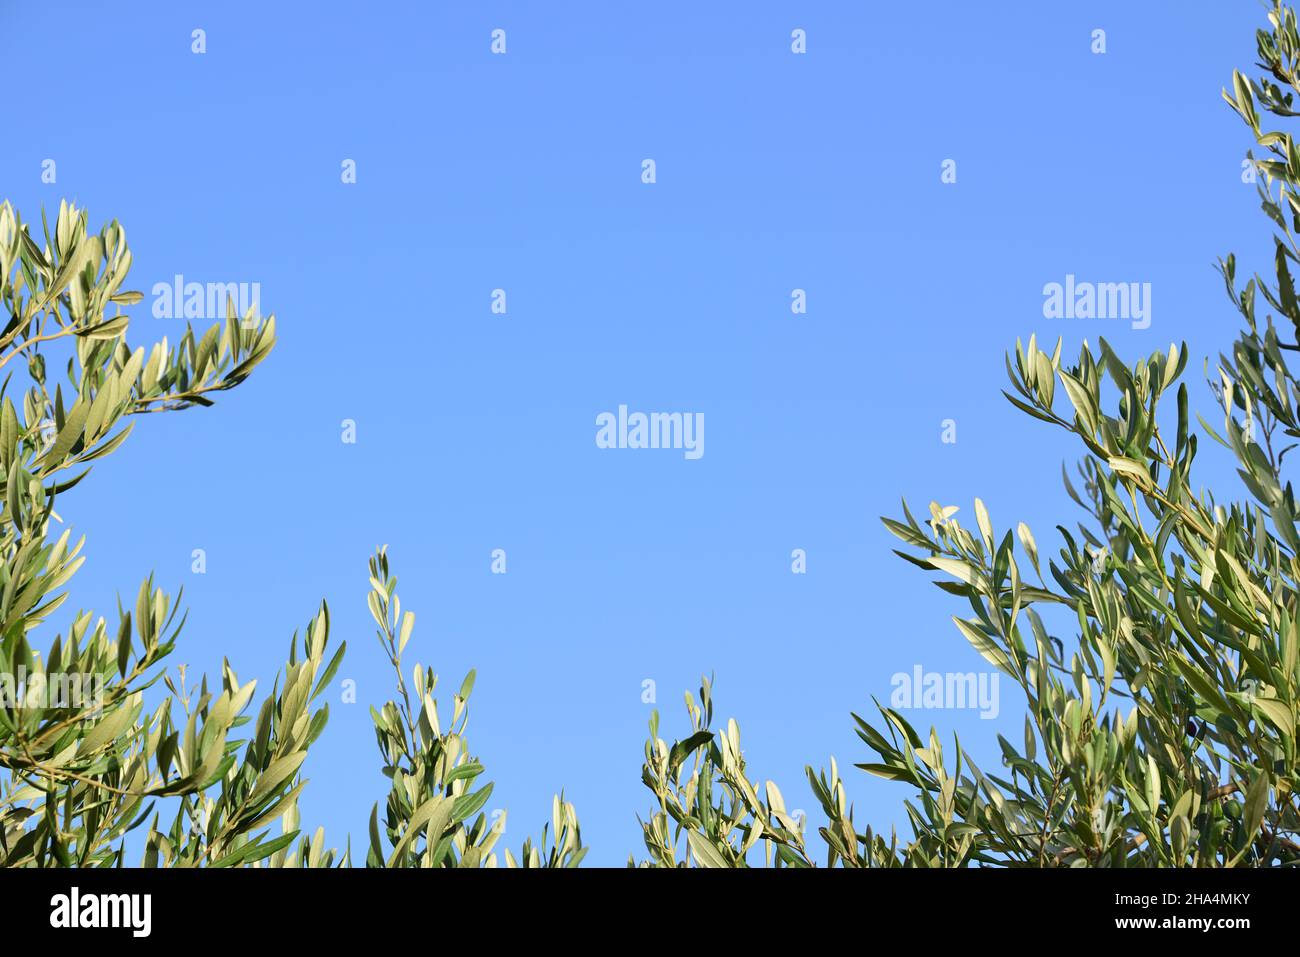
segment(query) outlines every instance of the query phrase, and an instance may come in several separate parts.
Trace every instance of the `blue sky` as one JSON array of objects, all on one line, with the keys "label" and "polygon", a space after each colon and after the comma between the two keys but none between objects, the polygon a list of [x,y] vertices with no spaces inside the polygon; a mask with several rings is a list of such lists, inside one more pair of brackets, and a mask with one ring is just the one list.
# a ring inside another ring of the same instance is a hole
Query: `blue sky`
[{"label": "blue sky", "polygon": [[[342,3],[23,4],[2,0],[0,22],[12,84],[0,184],[29,221],[66,198],[124,224],[135,255],[133,344],[180,336],[184,322],[150,314],[155,282],[257,282],[281,338],[270,360],[212,409],[141,419],[131,440],[61,504],[89,555],[69,604],[108,612],[152,571],[166,588],[183,586],[191,617],[176,658],[216,677],[222,656],[268,688],[292,635],[326,598],[360,703],[331,702],[331,724],[309,760],[302,822],[362,847],[370,806],[385,796],[367,710],[393,687],[365,607],[367,556],[386,542],[417,629],[407,656],[439,671],[443,701],[477,667],[469,740],[497,784],[490,807],[509,809],[508,844],[539,832],[558,789],[576,802],[593,863],[618,864],[642,847],[636,818],[652,805],[638,778],[653,679],[666,737],[687,732],[681,693],[714,671],[717,716],[739,720],[751,774],[779,781],[792,808],[813,808],[801,769],[838,757],[861,824],[906,827],[902,790],[849,767],[870,758],[848,715],[889,697],[894,672],[982,670],[948,618],[963,608],[896,557],[877,516],[938,500],[964,509],[981,495],[1000,529],[1026,520],[1048,552],[1054,525],[1077,520],[1058,478],[1076,448],[1004,402],[1003,352],[1019,337],[1065,338],[1067,354],[1103,334],[1130,360],[1186,339],[1193,383],[1238,329],[1213,261],[1235,249],[1246,271],[1263,263],[1268,229],[1240,172],[1249,135],[1218,94],[1234,67],[1249,67],[1264,7],[1255,3],[713,3]],[[704,413],[706,454],[596,448],[595,416],[618,409]],[[1043,286],[1065,278],[1152,284],[1152,323],[1043,318]],[[915,724],[955,731],[992,767],[996,732],[1017,735],[1022,716],[1007,685],[996,721],[958,710],[912,712]],[[1227,454],[1204,444],[1202,480],[1231,474]],[[508,574],[491,574],[491,551],[506,551]],[[807,314],[791,314],[794,288],[807,290]],[[794,548],[807,550],[807,574],[791,574]],[[506,30],[506,55],[490,52],[492,30]],[[506,290],[507,314],[491,313],[492,290]],[[791,53],[793,29],[806,30],[807,54]],[[940,182],[943,160],[957,161],[957,183]],[[206,574],[191,573],[193,549],[207,552]],[[1106,53],[1091,53],[1092,30],[1106,30]],[[956,419],[957,443],[940,442],[946,418]],[[206,30],[206,53],[192,53],[192,30]],[[340,182],[345,159],[356,161],[357,183]],[[43,160],[56,160],[56,183],[41,182]],[[645,158],[656,160],[656,183],[641,182]],[[356,444],[340,440],[345,419],[356,422]]]}]

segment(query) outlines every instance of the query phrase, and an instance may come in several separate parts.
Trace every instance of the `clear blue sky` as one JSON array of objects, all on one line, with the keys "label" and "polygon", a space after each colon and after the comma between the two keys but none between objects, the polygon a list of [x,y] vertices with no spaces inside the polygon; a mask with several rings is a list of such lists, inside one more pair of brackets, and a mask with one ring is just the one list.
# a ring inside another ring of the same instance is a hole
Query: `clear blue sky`
[{"label": "clear blue sky", "polygon": [[[362,847],[370,806],[385,795],[366,706],[386,700],[392,684],[365,607],[367,555],[386,542],[418,626],[407,658],[434,664],[445,702],[469,667],[478,668],[469,740],[498,786],[489,807],[508,809],[512,848],[547,821],[554,790],[576,801],[594,863],[619,864],[642,846],[636,819],[653,801],[638,779],[648,716],[641,682],[653,679],[668,738],[685,732],[681,693],[713,670],[719,719],[738,718],[752,775],[779,781],[792,808],[814,808],[801,768],[838,756],[861,824],[906,826],[901,789],[850,767],[870,757],[848,715],[889,696],[894,672],[982,669],[948,619],[963,608],[896,557],[877,516],[938,499],[967,515],[980,494],[1000,529],[1029,521],[1043,551],[1055,551],[1051,527],[1079,517],[1059,486],[1060,463],[1076,449],[1002,400],[1003,352],[1019,337],[1109,338],[1130,360],[1187,339],[1192,381],[1238,328],[1212,262],[1232,249],[1258,267],[1268,228],[1239,172],[1248,134],[1218,94],[1234,68],[1252,64],[1260,3],[762,3],[26,4],[2,0],[0,24],[10,85],[0,184],[29,220],[65,197],[124,224],[135,254],[134,289],[172,280],[260,283],[263,307],[278,316],[280,345],[250,381],[210,409],[141,419],[130,442],[62,503],[61,513],[89,540],[71,604],[108,612],[149,573],[184,591],[191,618],[176,659],[218,676],[222,655],[268,687],[292,635],[327,598],[361,703],[332,702],[330,727],[310,758],[302,823]],[[704,412],[706,455],[596,448],[595,416],[626,403],[632,410]],[[1043,285],[1065,278],[1152,283],[1152,324],[1043,318]],[[997,721],[958,711],[913,712],[915,724],[959,732],[993,766],[995,731],[1017,736],[1022,715],[1005,683]],[[134,313],[132,341],[179,336],[183,323],[150,315],[151,296]],[[1226,454],[1205,445],[1209,476],[1229,473]],[[807,315],[791,314],[792,289],[807,290]],[[490,553],[505,548],[509,573],[491,574]],[[807,550],[807,574],[791,574],[792,549]],[[792,29],[807,30],[807,54],[790,52]],[[507,290],[507,315],[490,312],[494,288]],[[957,160],[957,184],[940,183],[943,160]],[[957,420],[957,444],[941,443],[943,419]],[[193,549],[206,550],[207,574],[191,574]],[[57,183],[41,183],[42,160],[57,161]],[[340,182],[342,160],[356,160],[357,183]],[[495,28],[506,30],[507,54],[489,50]],[[645,158],[657,161],[657,183],[640,182]],[[356,421],[357,444],[341,442],[342,420]],[[206,30],[206,54],[190,52],[195,28]],[[1096,28],[1106,30],[1106,54],[1089,51]]]}]

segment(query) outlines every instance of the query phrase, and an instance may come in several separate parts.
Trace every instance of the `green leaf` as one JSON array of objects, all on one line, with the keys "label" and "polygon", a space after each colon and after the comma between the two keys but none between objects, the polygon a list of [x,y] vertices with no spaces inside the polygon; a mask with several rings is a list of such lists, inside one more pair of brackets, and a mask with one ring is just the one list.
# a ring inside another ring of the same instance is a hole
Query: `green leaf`
[{"label": "green leaf", "polygon": [[128,328],[129,316],[118,316],[94,325],[79,327],[76,331],[77,336],[93,340],[109,340],[118,338]]},{"label": "green leaf", "polygon": [[704,868],[727,868],[731,866],[722,854],[708,839],[698,832],[692,830],[687,832],[689,846],[695,858],[697,866]]},{"label": "green leaf", "polygon": [[1289,737],[1295,737],[1295,716],[1290,706],[1279,700],[1256,695],[1252,700],[1253,707],[1267,718],[1269,722]]},{"label": "green leaf", "polygon": [[1245,798],[1243,813],[1243,823],[1247,840],[1251,840],[1260,829],[1269,800],[1270,790],[1270,779],[1267,771],[1261,771],[1252,781]]},{"label": "green leaf", "polygon": [[69,412],[51,447],[39,460],[42,465],[43,474],[49,474],[61,464],[80,437],[90,408],[90,401],[79,399]]},{"label": "green leaf", "polygon": [[286,847],[295,840],[300,832],[294,830],[263,844],[258,844],[251,841],[230,854],[210,865],[214,868],[221,868],[254,863],[269,857],[278,851]]},{"label": "green leaf", "polygon": [[1151,487],[1153,483],[1148,469],[1144,464],[1133,459],[1121,456],[1112,456],[1108,458],[1108,463],[1113,470],[1136,481],[1139,485],[1145,488]]},{"label": "green leaf", "polygon": [[675,743],[670,750],[668,764],[668,772],[671,777],[681,765],[695,750],[713,740],[714,732],[706,730],[696,732],[684,740]]},{"label": "green leaf", "polygon": [[968,621],[954,616],[952,620],[974,648],[989,662],[1012,677],[1016,677],[1016,673],[1006,652],[998,646],[994,639],[979,628],[975,622]]},{"label": "green leaf", "polygon": [[81,755],[89,755],[110,742],[115,740],[132,725],[138,700],[134,698],[111,712],[91,728],[78,744],[77,753]]},{"label": "green leaf", "polygon": [[419,807],[411,817],[406,829],[389,858],[386,866],[392,868],[402,860],[407,849],[418,836],[421,831],[427,827],[430,842],[437,843],[450,819],[454,803],[452,798],[436,794]]},{"label": "green leaf", "polygon": [[477,792],[464,794],[455,799],[451,814],[451,821],[456,824],[471,817],[485,805],[493,790],[493,784],[489,783]]}]

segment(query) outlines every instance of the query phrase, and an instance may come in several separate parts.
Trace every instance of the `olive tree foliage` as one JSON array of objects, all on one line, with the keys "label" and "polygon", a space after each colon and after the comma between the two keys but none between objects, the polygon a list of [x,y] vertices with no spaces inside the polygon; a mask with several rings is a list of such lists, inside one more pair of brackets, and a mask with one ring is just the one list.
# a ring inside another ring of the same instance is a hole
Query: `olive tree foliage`
[{"label": "olive tree foliage", "polygon": [[[132,608],[118,608],[113,620],[80,610],[66,630],[36,650],[37,631],[67,599],[66,587],[85,559],[56,508],[57,500],[86,477],[95,461],[122,446],[138,415],[211,405],[214,394],[240,384],[275,343],[275,319],[233,313],[201,334],[188,325],[178,341],[131,346],[127,309],[144,298],[124,286],[132,259],[123,228],[115,220],[93,234],[86,213],[63,202],[52,231],[44,217],[38,234],[5,202],[0,212],[0,483],[4,493],[0,524],[0,857],[2,866],[109,866],[123,864],[124,836],[146,824],[144,864],[165,866],[224,865],[288,854],[295,832],[269,838],[269,823],[289,812],[302,785],[295,777],[310,743],[325,724],[326,709],[311,709],[339,655],[327,664],[328,615],[324,607],[308,627],[300,656],[295,635],[282,685],[262,706],[254,722],[246,713],[256,688],[226,664],[218,686],[185,687],[184,676],[164,669],[183,624],[176,601],[146,578]],[[145,692],[162,680],[171,693],[146,709]],[[247,741],[232,739],[234,729],[253,721]],[[318,853],[307,839],[294,855]]]},{"label": "olive tree foliage", "polygon": [[[648,867],[1268,866],[1300,864],[1300,810],[1296,736],[1300,694],[1300,512],[1287,470],[1300,435],[1300,384],[1288,361],[1300,350],[1300,305],[1292,275],[1300,258],[1300,149],[1284,125],[1300,114],[1300,32],[1293,9],[1277,2],[1257,37],[1258,75],[1235,74],[1225,97],[1253,133],[1261,204],[1275,228],[1270,275],[1239,276],[1234,255],[1219,262],[1227,291],[1245,326],[1207,375],[1218,405],[1213,424],[1190,412],[1186,345],[1174,345],[1127,364],[1104,339],[1069,358],[1031,338],[1007,356],[1008,400],[1030,418],[1074,437],[1085,456],[1064,488],[1085,518],[1056,528],[1048,551],[1024,522],[1002,529],[977,498],[968,522],[952,504],[883,520],[906,558],[967,607],[952,620],[963,639],[1022,694],[1024,733],[997,740],[1001,766],[981,769],[961,740],[918,731],[894,708],[852,719],[871,756],[856,767],[903,786],[910,836],[883,835],[855,822],[838,764],[805,772],[820,819],[815,836],[775,782],[751,778],[736,721],[715,728],[711,680],[686,699],[687,731],[670,745],[653,713],[641,776],[654,801],[641,822]],[[253,713],[255,687],[225,663],[218,687],[166,666],[184,622],[174,600],[148,578],[112,621],[84,610],[37,652],[34,634],[67,599],[66,587],[84,559],[54,505],[128,436],[135,415],[211,404],[213,394],[241,383],[275,344],[274,319],[233,313],[200,336],[188,326],[178,342],[131,347],[125,310],[143,298],[122,288],[131,257],[117,222],[91,235],[85,213],[65,204],[38,240],[7,203],[0,207],[0,731],[0,866],[122,866],[128,833],[140,828],[146,866],[349,866],[353,861],[298,825],[303,763],[329,716],[322,699],[345,650],[330,651],[326,606],[292,639],[285,671]],[[402,610],[385,548],[371,559],[369,607],[396,680],[396,698],[371,711],[389,795],[370,815],[367,867],[495,867],[505,819],[487,810],[492,788],[466,742],[473,671],[440,713],[432,668],[402,665],[415,617]],[[502,855],[507,867],[576,867],[586,855],[573,806],[558,796],[540,842]],[[1216,496],[1197,484],[1198,429],[1235,458],[1241,485]]]},{"label": "olive tree foliage", "polygon": [[[733,719],[716,732],[711,729],[713,721],[712,681],[706,678],[701,681],[698,703],[688,691],[685,697],[692,733],[669,746],[659,735],[659,714],[652,713],[641,780],[654,795],[657,804],[641,825],[649,857],[641,865],[653,867],[742,867],[757,864],[779,867],[813,867],[814,861],[805,845],[803,816],[790,811],[776,782],[749,779],[737,722]],[[829,846],[856,846],[858,839],[834,758],[829,774],[806,771],[814,793],[829,819],[821,834]]]},{"label": "olive tree foliage", "polygon": [[[415,613],[402,611],[396,576],[391,573],[386,546],[370,559],[369,610],[376,623],[378,640],[394,670],[398,697],[371,711],[384,773],[392,782],[381,824],[378,804],[371,812],[366,863],[372,867],[498,867],[498,859],[493,850],[507,825],[504,811],[490,818],[484,812],[494,784],[476,785],[485,768],[468,750],[466,731],[469,719],[468,702],[476,676],[472,669],[453,696],[451,712],[444,725],[434,694],[438,679],[431,667],[415,664],[407,686],[401,658],[413,634]],[[553,799],[552,821],[544,826],[539,845],[527,839],[517,856],[505,848],[504,859],[507,868],[561,868],[578,866],[585,855],[575,808],[560,795]]]},{"label": "olive tree foliage", "polygon": [[[226,660],[218,686],[188,684],[185,666],[168,667],[184,622],[176,601],[146,578],[131,609],[118,608],[114,622],[83,610],[40,651],[35,648],[36,631],[67,600],[66,586],[84,561],[54,502],[85,478],[93,462],[118,448],[132,430],[134,415],[212,405],[212,394],[236,386],[267,356],[275,343],[275,319],[233,311],[201,335],[188,325],[178,343],[131,347],[128,309],[144,297],[123,287],[132,258],[118,222],[90,234],[86,212],[62,203],[53,233],[42,220],[41,242],[8,203],[0,205],[0,300],[8,317],[0,338],[0,657],[0,866],[223,866],[324,867],[352,865],[351,853],[327,847],[322,829],[303,834],[297,802],[307,782],[301,772],[310,748],[326,727],[329,708],[321,699],[344,658],[346,643],[330,651],[330,616],[326,604],[290,642],[288,663],[269,694],[254,708],[256,681],[242,682]],[[466,750],[464,735],[472,672],[461,689],[445,732],[431,696],[437,680],[428,668],[415,667],[413,707],[400,662],[415,619],[402,613],[383,549],[372,559],[370,608],[395,671],[400,699],[373,712],[385,772],[392,780],[385,821],[386,849],[373,814],[366,864],[393,867],[497,865],[492,848],[505,824],[502,816],[489,825],[481,812],[492,786],[471,787],[484,768]],[[504,856],[509,867],[573,867],[586,853],[573,806],[557,796],[541,841]],[[127,860],[127,834],[139,830],[143,860]]]},{"label": "olive tree foliage", "polygon": [[[1200,419],[1201,429],[1235,456],[1242,486],[1218,498],[1194,483],[1198,441],[1183,377],[1189,356],[1183,344],[1127,365],[1103,339],[1067,361],[1060,343],[1047,352],[1032,338],[1008,356],[1009,401],[1031,418],[1071,434],[1084,448],[1077,481],[1065,476],[1066,492],[1087,514],[1076,526],[1057,525],[1055,553],[1046,552],[1025,523],[1001,530],[977,498],[972,523],[959,521],[957,506],[932,504],[922,520],[907,509],[884,525],[907,546],[897,554],[943,579],[935,584],[969,606],[953,623],[974,650],[1018,688],[1026,706],[1022,739],[998,738],[1002,767],[982,770],[959,740],[917,732],[899,712],[879,705],[875,721],[854,715],[858,734],[874,755],[859,768],[906,786],[910,839],[856,830],[836,769],[807,776],[827,818],[819,829],[829,866],[1260,866],[1300,864],[1296,729],[1300,695],[1300,513],[1287,471],[1300,429],[1300,387],[1287,356],[1300,351],[1300,309],[1292,274],[1300,255],[1300,150],[1289,131],[1265,128],[1263,113],[1284,121],[1300,115],[1300,37],[1293,9],[1278,3],[1258,36],[1259,78],[1236,73],[1226,99],[1247,123],[1263,153],[1254,163],[1264,210],[1276,227],[1271,275],[1240,282],[1234,256],[1220,262],[1229,295],[1246,326],[1209,377],[1220,406],[1217,427]],[[659,803],[643,827],[651,865],[670,866],[810,865],[800,821],[791,820],[777,786],[748,781],[734,721],[715,733],[708,729],[712,708],[706,683],[701,706],[688,697],[691,734],[670,747],[658,737],[658,715],[652,720],[643,777]]]}]

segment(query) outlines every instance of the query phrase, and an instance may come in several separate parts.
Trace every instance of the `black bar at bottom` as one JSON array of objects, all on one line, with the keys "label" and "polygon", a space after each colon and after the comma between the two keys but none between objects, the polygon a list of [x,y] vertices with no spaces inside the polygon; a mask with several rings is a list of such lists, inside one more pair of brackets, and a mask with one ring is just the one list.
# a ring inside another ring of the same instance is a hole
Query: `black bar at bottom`
[{"label": "black bar at bottom", "polygon": [[389,933],[451,943],[460,928],[544,940],[561,927],[558,940],[604,940],[611,921],[630,929],[656,927],[668,933],[729,926],[747,938],[787,926],[792,933],[863,933],[863,944],[879,932],[911,926],[956,941],[978,942],[982,935],[1033,932],[1131,935],[1194,934],[1228,944],[1239,933],[1288,931],[1295,921],[1290,909],[1300,889],[1300,875],[1288,870],[1198,871],[1150,870],[746,871],[590,869],[525,873],[505,870],[372,871],[362,870],[130,870],[0,870],[0,898],[5,902],[5,939],[109,939],[126,946],[185,946],[199,940],[239,947],[277,941],[338,944],[352,934]]}]

